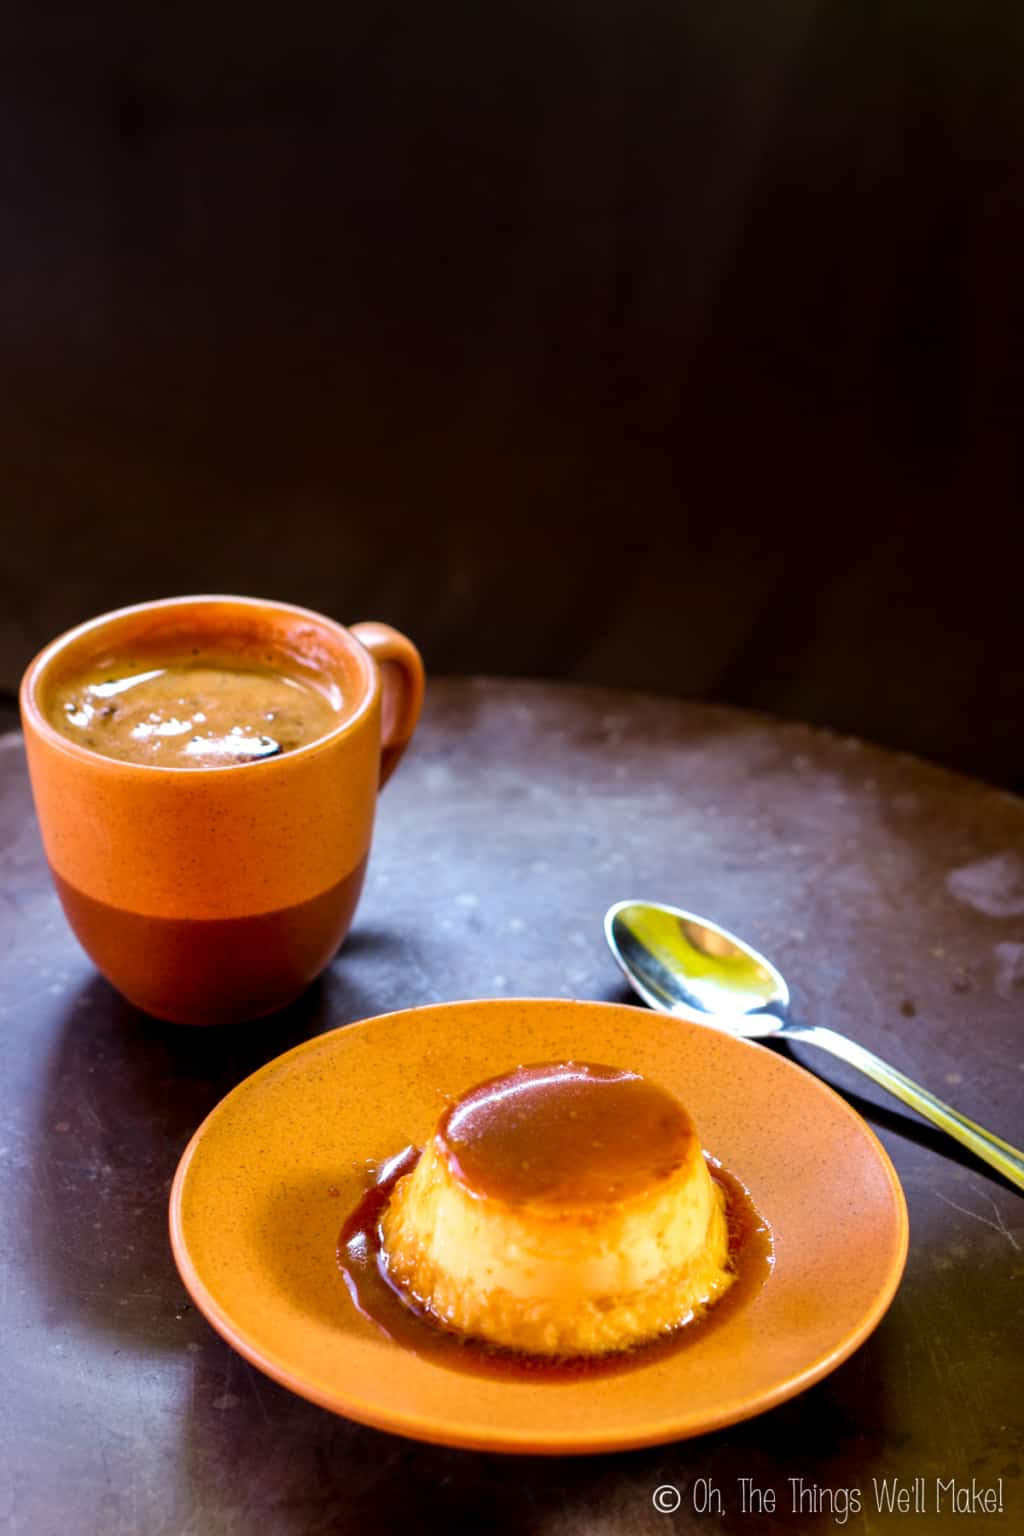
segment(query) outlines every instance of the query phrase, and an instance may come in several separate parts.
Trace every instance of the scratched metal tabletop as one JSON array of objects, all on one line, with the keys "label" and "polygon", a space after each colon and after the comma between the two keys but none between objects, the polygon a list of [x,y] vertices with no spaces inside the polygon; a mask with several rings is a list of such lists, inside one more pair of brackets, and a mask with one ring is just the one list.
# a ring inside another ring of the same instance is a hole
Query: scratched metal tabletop
[{"label": "scratched metal tabletop", "polygon": [[[0,735],[0,997],[4,1063],[0,1139],[2,1346],[0,1525],[13,1536],[184,1536],[189,1533],[605,1532],[1023,1530],[1021,1357],[1024,1201],[995,1175],[834,1061],[794,1050],[864,1112],[894,1159],[909,1200],[912,1245],[902,1289],[875,1335],[829,1379],[771,1414],[703,1439],[637,1452],[579,1459],[507,1458],[419,1445],[334,1418],[269,1381],[233,1353],[189,1304],[168,1251],[165,1204],[174,1167],[192,1131],[222,1095],[259,1065],[307,1036],[368,1015],[442,999],[519,993],[627,1000],[602,938],[601,917],[611,900],[640,893],[694,908],[750,936],[788,975],[801,1016],[846,1031],[1009,1140],[1024,1140],[1024,802],[928,765],[816,730],[707,706],[554,685],[434,681],[416,744],[382,799],[367,887],[352,934],[321,984],[283,1016],[232,1032],[187,1032],[139,1016],[97,976],[67,929],[41,856],[19,735]],[[883,1481],[926,1503],[925,1519],[887,1509]],[[661,1514],[653,1493],[676,1489],[679,1508]],[[974,1513],[953,1513],[953,1501],[974,1498]],[[999,1507],[979,1512],[987,1489]]]}]

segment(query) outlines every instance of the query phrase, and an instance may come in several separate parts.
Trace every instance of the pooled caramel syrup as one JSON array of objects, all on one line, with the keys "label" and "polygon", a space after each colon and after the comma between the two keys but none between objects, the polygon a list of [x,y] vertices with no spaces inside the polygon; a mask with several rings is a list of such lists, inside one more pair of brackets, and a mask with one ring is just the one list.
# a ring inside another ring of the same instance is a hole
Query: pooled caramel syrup
[{"label": "pooled caramel syrup", "polygon": [[613,1374],[660,1362],[719,1326],[747,1306],[767,1279],[774,1261],[771,1233],[741,1181],[705,1153],[712,1179],[725,1191],[730,1263],[737,1276],[730,1288],[709,1309],[650,1342],[604,1356],[564,1358],[526,1355],[471,1339],[445,1328],[413,1307],[406,1294],[389,1279],[383,1252],[381,1220],[396,1183],[415,1167],[421,1152],[410,1145],[384,1165],[375,1184],[364,1195],[341,1230],[337,1246],[338,1264],[355,1309],[393,1342],[436,1365],[474,1375],[521,1381],[566,1381]]},{"label": "pooled caramel syrup", "polygon": [[438,1128],[438,1143],[454,1176],[474,1194],[498,1198],[510,1204],[526,1203],[567,1208],[617,1203],[649,1190],[679,1170],[695,1150],[697,1136],[691,1118],[676,1099],[656,1083],[633,1072],[595,1064],[562,1061],[524,1066],[478,1085],[446,1110]]}]

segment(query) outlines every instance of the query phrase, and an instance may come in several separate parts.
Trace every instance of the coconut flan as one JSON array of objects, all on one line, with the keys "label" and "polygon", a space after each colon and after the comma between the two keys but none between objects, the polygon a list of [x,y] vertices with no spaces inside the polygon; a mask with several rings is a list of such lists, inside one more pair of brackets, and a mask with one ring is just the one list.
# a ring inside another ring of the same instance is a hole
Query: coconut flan
[{"label": "coconut flan", "polygon": [[524,1066],[475,1086],[446,1110],[414,1169],[397,1182],[381,1221],[382,1251],[388,1275],[414,1306],[451,1331],[509,1349],[546,1356],[594,1355],[627,1349],[681,1326],[721,1296],[732,1282],[724,1192],[710,1175],[692,1118],[669,1092],[641,1074],[603,1065],[565,1061]]}]

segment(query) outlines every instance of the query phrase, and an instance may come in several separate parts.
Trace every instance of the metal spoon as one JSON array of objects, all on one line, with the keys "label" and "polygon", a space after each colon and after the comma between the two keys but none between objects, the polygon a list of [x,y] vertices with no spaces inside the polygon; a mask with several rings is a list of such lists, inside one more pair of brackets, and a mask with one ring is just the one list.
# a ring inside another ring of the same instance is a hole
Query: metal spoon
[{"label": "metal spoon", "polygon": [[684,910],[650,902],[622,901],[610,907],[603,922],[608,943],[625,976],[641,998],[655,1009],[749,1039],[792,1039],[824,1049],[856,1068],[969,1149],[1019,1187],[1024,1189],[1024,1153],[964,1116],[869,1051],[828,1027],[800,1025],[789,1018],[789,989],[780,972],[748,944],[712,922]]}]

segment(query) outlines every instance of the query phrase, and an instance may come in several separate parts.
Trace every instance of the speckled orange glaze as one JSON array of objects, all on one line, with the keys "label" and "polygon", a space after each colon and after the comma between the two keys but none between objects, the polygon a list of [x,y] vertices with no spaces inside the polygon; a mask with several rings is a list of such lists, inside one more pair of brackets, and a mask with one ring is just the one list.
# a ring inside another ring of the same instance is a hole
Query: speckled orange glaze
[{"label": "speckled orange glaze", "polygon": [[[95,964],[128,999],[156,1016],[183,1023],[233,1022],[271,1011],[296,997],[323,968],[345,936],[355,910],[371,842],[378,788],[394,769],[417,723],[424,687],[423,666],[412,642],[383,624],[343,626],[306,609],[246,598],[213,596],[172,599],[120,610],[74,629],[47,646],[24,673],[20,701],[33,794],[47,856],[68,920]],[[260,762],[197,771],[126,763],[96,754],[60,734],[47,720],[48,693],[64,674],[86,662],[124,654],[135,643],[186,648],[196,637],[254,666],[271,662],[299,677],[319,677],[341,692],[337,724],[329,734],[301,748]]]},{"label": "speckled orange glaze", "polygon": [[[195,1134],[179,1165],[170,1199],[171,1238],[179,1271],[196,1304],[231,1346],[278,1382],[334,1412],[395,1433],[478,1450],[566,1455],[644,1446],[717,1430],[784,1402],[833,1370],[871,1333],[888,1308],[903,1272],[908,1236],[906,1205],[894,1168],[867,1123],[827,1085],[779,1054],[716,1030],[622,1005],[539,999],[493,999],[427,1006],[372,1019],[309,1040],[258,1070],[223,1099]],[[603,1377],[517,1379],[449,1370],[436,1352],[419,1353],[385,1334],[353,1305],[334,1260],[340,1228],[384,1163],[409,1145],[425,1146],[445,1108],[472,1087],[524,1063],[570,1059],[610,1063],[658,1081],[691,1112],[705,1147],[743,1184],[772,1235],[775,1259],[765,1281],[695,1327],[676,1351],[638,1350],[633,1368]]]}]

